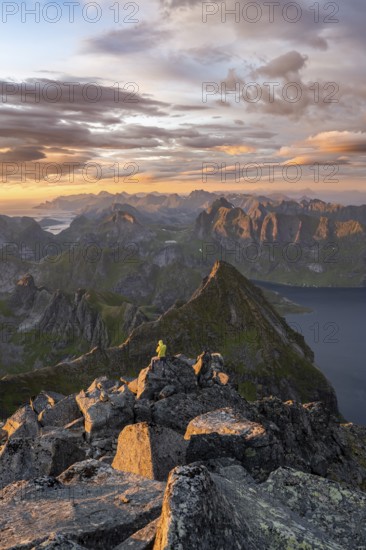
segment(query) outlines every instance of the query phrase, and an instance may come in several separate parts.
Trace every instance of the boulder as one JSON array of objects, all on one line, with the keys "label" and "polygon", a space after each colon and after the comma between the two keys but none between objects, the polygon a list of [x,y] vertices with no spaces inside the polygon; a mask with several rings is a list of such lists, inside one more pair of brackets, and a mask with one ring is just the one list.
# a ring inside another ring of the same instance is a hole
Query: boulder
[{"label": "boulder", "polygon": [[230,379],[229,374],[224,371],[224,362],[220,353],[211,353],[207,351],[198,356],[196,363],[192,366],[197,376],[198,383],[200,387],[211,387],[213,384],[226,385],[230,383]]},{"label": "boulder", "polygon": [[366,471],[365,467],[353,451],[353,444],[342,439],[342,429],[327,407],[322,402],[312,403],[303,405],[293,401],[283,403],[280,399],[272,397],[251,404],[251,415],[266,428],[267,433],[275,437],[282,450],[273,457],[271,471],[280,466],[286,466],[306,472],[312,473],[347,483],[350,486],[366,486]]},{"label": "boulder", "polygon": [[3,448],[0,454],[0,485],[6,485],[17,480],[27,480],[41,476],[54,476],[58,475],[72,464],[85,458],[85,452],[80,446],[80,440],[68,432],[63,430],[58,430],[35,438],[19,438],[11,437]]},{"label": "boulder", "polygon": [[117,381],[108,379],[106,376],[101,376],[94,380],[90,386],[88,388],[86,392],[89,395],[99,395],[99,391],[109,392],[114,388],[118,388],[118,383]]},{"label": "boulder", "polygon": [[62,427],[76,420],[80,417],[80,411],[75,399],[76,395],[71,395],[66,397],[60,401],[50,408],[46,408],[39,414],[38,419],[42,426],[55,426]]},{"label": "boulder", "polygon": [[125,384],[120,390],[114,386],[108,386],[107,380],[103,380],[104,388],[109,388],[109,392],[93,383],[91,392],[87,392],[81,391],[76,397],[76,401],[85,418],[85,430],[90,439],[112,437],[117,436],[124,426],[134,422],[134,413],[133,408],[135,401],[135,397]]},{"label": "boulder", "polygon": [[205,351],[197,357],[197,362],[193,365],[193,369],[199,381],[206,375],[211,372],[211,366],[212,360],[210,352],[206,351]]},{"label": "boulder", "polygon": [[203,550],[234,548],[250,548],[239,516],[228,498],[218,490],[208,471],[203,465],[190,465],[188,466],[179,466],[170,473],[164,497],[162,513],[158,526],[154,550],[198,549]]},{"label": "boulder", "polygon": [[138,379],[137,386],[138,384],[137,399],[145,399],[156,400],[163,389],[167,386],[173,386],[176,393],[188,393],[194,391],[197,387],[197,381],[192,367],[185,362],[175,357],[171,357],[164,365],[160,363],[156,363],[153,368],[151,364],[146,368],[141,370]]},{"label": "boulder", "polygon": [[33,409],[28,405],[27,405],[17,410],[4,424],[3,429],[7,434],[8,438],[13,437],[21,438],[34,437],[38,435],[40,431],[40,427],[37,418],[37,416]]},{"label": "boulder", "polygon": [[157,424],[169,427],[174,430],[184,434],[189,423],[192,419],[200,415],[213,410],[224,407],[231,407],[245,414],[250,410],[249,404],[230,386],[223,386],[215,385],[209,388],[205,388],[186,394],[179,393],[158,401],[152,405],[152,414],[153,422]]},{"label": "boulder", "polygon": [[265,430],[262,425],[248,420],[230,408],[222,408],[205,414],[195,418],[189,423],[185,435],[185,439],[189,439],[195,435],[216,433],[225,436],[236,436],[244,438],[248,441],[254,438],[265,436]]},{"label": "boulder", "polygon": [[186,430],[185,439],[189,440],[189,446],[187,450],[187,462],[194,462],[198,460],[205,460],[226,457],[231,457],[240,461],[249,472],[260,478],[265,478],[268,473],[277,466],[282,450],[276,439],[268,435],[264,427],[260,424],[249,420],[242,415],[230,408],[222,408],[197,417],[190,422]]},{"label": "boulder", "polygon": [[116,454],[112,464],[113,468],[118,470],[130,472],[161,481],[166,480],[171,469],[180,464],[185,464],[185,455],[188,444],[184,439],[182,435],[168,428],[144,422],[125,427],[118,439],[118,445]]},{"label": "boulder", "polygon": [[39,395],[30,401],[31,406],[38,416],[44,409],[54,406],[58,401],[62,400],[65,396],[59,393],[54,392],[50,391],[42,391]]}]

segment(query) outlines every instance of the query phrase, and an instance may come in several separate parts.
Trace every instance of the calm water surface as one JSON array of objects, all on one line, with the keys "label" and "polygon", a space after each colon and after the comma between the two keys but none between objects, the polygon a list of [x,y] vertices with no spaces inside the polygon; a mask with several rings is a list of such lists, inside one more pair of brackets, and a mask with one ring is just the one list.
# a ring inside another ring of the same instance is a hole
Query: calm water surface
[{"label": "calm water surface", "polygon": [[366,424],[366,288],[315,288],[293,287],[270,284],[264,284],[269,288],[278,292],[283,296],[301,305],[309,307],[314,311],[312,313],[287,315],[286,319],[290,326],[302,334],[310,347],[314,350],[316,363],[331,382],[336,391],[340,410],[347,419],[356,423]]}]

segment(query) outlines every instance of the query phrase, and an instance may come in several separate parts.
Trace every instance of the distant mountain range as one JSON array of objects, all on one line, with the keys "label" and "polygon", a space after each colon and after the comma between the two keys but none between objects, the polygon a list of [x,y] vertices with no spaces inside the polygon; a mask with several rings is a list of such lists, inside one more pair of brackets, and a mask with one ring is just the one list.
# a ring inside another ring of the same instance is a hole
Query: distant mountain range
[{"label": "distant mountain range", "polygon": [[140,306],[154,306],[162,313],[177,300],[185,300],[211,268],[215,259],[231,262],[248,278],[285,284],[317,286],[366,286],[366,205],[346,206],[305,198],[299,201],[289,200],[278,194],[275,198],[233,193],[222,196],[198,189],[187,196],[156,194],[112,194],[105,192],[61,197],[43,205],[49,209],[63,208],[75,211],[75,217],[70,226],[57,235],[50,234],[31,218],[14,218],[0,215],[0,294],[11,291],[21,276],[29,271],[38,283],[52,290],[60,289],[72,293],[79,287],[111,291],[122,295]]}]

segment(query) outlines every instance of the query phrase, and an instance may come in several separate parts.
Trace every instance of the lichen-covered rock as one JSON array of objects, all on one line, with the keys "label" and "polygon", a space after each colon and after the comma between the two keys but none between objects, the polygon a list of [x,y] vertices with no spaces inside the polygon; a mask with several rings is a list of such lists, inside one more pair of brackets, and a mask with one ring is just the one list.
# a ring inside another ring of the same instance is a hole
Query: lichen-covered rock
[{"label": "lichen-covered rock", "polygon": [[227,497],[219,491],[207,469],[203,465],[178,466],[170,474],[164,497],[162,513],[158,526],[154,550],[187,550],[191,549],[210,550],[214,549],[221,550],[246,548],[247,538],[245,532],[241,527],[240,519]]},{"label": "lichen-covered rock", "polygon": [[58,402],[53,406],[45,409],[39,414],[38,419],[42,426],[55,426],[62,427],[76,420],[80,417],[80,410],[76,402],[75,395],[71,395]]},{"label": "lichen-covered rock", "polygon": [[184,439],[182,435],[168,428],[144,422],[125,427],[118,439],[118,445],[116,454],[112,464],[113,468],[118,470],[130,472],[161,481],[166,480],[171,469],[178,465],[185,463],[186,450],[188,443]]},{"label": "lichen-covered rock", "polygon": [[237,436],[245,438],[247,440],[264,436],[266,432],[263,426],[247,419],[240,415],[232,409],[228,407],[209,412],[193,419],[188,426],[185,435],[185,439],[189,439],[195,435],[215,433],[225,436]]},{"label": "lichen-covered rock", "polygon": [[340,484],[329,481],[316,476],[286,468],[280,468],[269,476],[268,480],[259,488],[262,494],[274,499],[278,505],[289,509],[300,517],[305,519],[312,531],[319,529],[325,533],[328,540],[344,549],[360,549],[366,546],[366,495],[361,492],[344,488]]},{"label": "lichen-covered rock", "polygon": [[288,469],[277,469],[264,484],[256,484],[240,466],[233,464],[208,469],[203,465],[194,464],[175,468],[170,474],[164,498],[162,515],[158,527],[154,550],[188,550],[192,548],[224,550],[228,549],[273,550],[295,549],[314,550],[350,550],[363,548],[366,540],[366,497],[362,492],[345,490],[341,485],[309,474]]}]

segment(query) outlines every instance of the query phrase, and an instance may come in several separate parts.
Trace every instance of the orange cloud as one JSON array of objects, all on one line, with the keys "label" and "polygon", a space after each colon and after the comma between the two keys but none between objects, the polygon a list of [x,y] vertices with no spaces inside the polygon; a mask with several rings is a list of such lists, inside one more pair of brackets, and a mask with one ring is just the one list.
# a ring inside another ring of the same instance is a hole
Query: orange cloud
[{"label": "orange cloud", "polygon": [[256,150],[254,147],[245,145],[224,145],[220,146],[217,146],[212,149],[222,152],[223,152],[229,155],[235,156],[239,155],[244,154],[254,153]]}]

